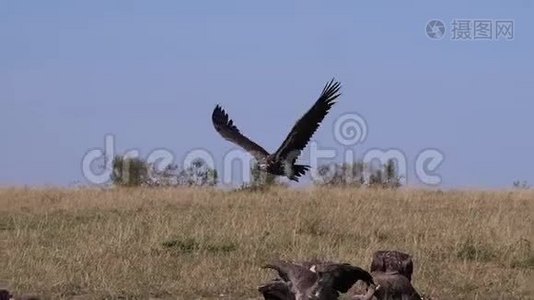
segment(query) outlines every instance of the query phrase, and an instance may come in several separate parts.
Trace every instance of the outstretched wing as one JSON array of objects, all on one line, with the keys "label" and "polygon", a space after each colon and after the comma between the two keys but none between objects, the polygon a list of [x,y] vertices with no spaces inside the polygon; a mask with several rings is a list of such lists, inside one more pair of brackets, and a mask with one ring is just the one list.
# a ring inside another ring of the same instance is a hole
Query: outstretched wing
[{"label": "outstretched wing", "polygon": [[318,128],[320,124],[335,102],[335,101],[341,94],[339,93],[340,83],[332,80],[326,84],[320,96],[313,106],[297,121],[279,148],[275,153],[275,156],[280,160],[288,159],[292,161],[295,161],[307,144],[312,136]]},{"label": "outstretched wing", "polygon": [[278,274],[281,279],[287,282],[291,282],[292,286],[297,290],[302,292],[313,285],[316,280],[316,274],[303,266],[281,260],[277,260],[261,267],[264,268],[270,268],[276,270]]},{"label": "outstretched wing", "polygon": [[212,122],[217,132],[225,139],[233,143],[238,145],[251,154],[257,159],[255,160],[262,160],[270,154],[266,150],[245,136],[241,134],[239,130],[233,123],[226,112],[218,104],[214,110],[212,114]]}]

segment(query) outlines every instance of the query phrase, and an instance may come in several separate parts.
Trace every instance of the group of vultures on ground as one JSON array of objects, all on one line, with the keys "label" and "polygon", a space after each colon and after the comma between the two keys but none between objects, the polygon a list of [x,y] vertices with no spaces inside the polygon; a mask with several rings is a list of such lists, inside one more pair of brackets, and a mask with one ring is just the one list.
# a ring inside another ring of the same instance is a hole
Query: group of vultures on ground
[{"label": "group of vultures on ground", "polygon": [[265,300],[299,300],[310,299],[323,300],[338,299],[341,292],[347,295],[346,299],[359,300],[397,300],[421,300],[422,298],[411,284],[413,269],[413,261],[409,254],[397,251],[378,251],[374,253],[369,273],[361,268],[349,264],[315,260],[311,261],[291,262],[280,260],[264,265],[263,268],[268,268],[276,270],[279,277],[258,287]]}]

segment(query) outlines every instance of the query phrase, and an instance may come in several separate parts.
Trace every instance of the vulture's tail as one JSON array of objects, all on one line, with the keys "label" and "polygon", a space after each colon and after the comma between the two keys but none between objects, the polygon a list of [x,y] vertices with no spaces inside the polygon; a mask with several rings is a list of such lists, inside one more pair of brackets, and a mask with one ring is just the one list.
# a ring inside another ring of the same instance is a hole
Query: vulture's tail
[{"label": "vulture's tail", "polygon": [[309,170],[310,166],[308,165],[292,165],[292,174],[289,178],[289,179],[297,182],[299,181],[299,177],[303,175]]}]

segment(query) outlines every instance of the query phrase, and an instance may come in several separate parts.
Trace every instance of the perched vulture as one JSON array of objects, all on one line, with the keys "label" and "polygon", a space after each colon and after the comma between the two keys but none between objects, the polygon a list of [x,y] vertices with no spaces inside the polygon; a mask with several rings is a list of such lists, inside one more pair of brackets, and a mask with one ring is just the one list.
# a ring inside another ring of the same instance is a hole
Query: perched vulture
[{"label": "perched vulture", "polygon": [[359,289],[356,285],[348,292],[353,295],[351,299],[396,300],[420,300],[422,299],[411,283],[411,279],[413,271],[413,262],[410,255],[397,251],[378,251],[374,253],[371,265],[371,274],[377,287],[372,298],[364,298],[368,296],[360,295],[366,292]]},{"label": "perched vulture", "polygon": [[376,251],[373,255],[372,264],[371,262],[370,271],[371,273],[376,272],[397,272],[407,277],[409,281],[411,281],[413,270],[413,263],[412,259],[410,255],[402,252],[391,250],[384,250],[380,251]]},{"label": "perched vulture", "polygon": [[309,170],[310,166],[306,165],[295,164],[298,157],[320,125],[323,120],[339,96],[340,84],[333,79],[326,84],[321,94],[314,104],[295,124],[285,139],[277,150],[271,154],[262,147],[241,133],[234,123],[222,107],[217,105],[212,114],[212,122],[217,132],[225,139],[241,147],[252,155],[257,161],[259,169],[265,172],[275,175],[288,177],[290,180],[298,182],[299,177],[303,175]]},{"label": "perched vulture", "polygon": [[[277,281],[273,281],[265,285],[260,286],[259,290],[263,295],[265,299],[278,300],[300,300],[309,299],[324,300],[337,299],[340,293],[346,293],[354,283],[361,279],[369,285],[374,285],[371,274],[360,268],[344,263],[324,263],[312,265],[309,269],[302,264],[289,262],[278,260],[262,267],[277,270],[279,277],[288,285],[282,285]],[[289,295],[286,290],[289,290]]]}]

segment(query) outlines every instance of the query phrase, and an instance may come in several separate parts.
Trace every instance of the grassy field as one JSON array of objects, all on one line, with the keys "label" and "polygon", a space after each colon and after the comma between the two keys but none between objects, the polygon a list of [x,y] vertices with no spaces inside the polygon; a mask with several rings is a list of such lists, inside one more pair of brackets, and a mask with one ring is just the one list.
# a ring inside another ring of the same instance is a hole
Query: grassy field
[{"label": "grassy field", "polygon": [[405,251],[415,257],[414,285],[422,293],[435,299],[534,299],[534,190],[468,192],[408,190],[391,191],[313,188],[298,190],[280,188],[261,193],[187,189],[118,189],[114,190],[20,189],[2,188],[0,192],[0,285],[8,286],[14,293],[31,293],[50,298],[81,296],[88,299],[115,298],[165,298],[180,299],[217,298],[236,299],[259,298],[256,286],[274,276],[270,270],[259,270],[261,264],[273,258],[298,259],[321,258],[351,263],[368,269],[373,251],[384,249]]}]

